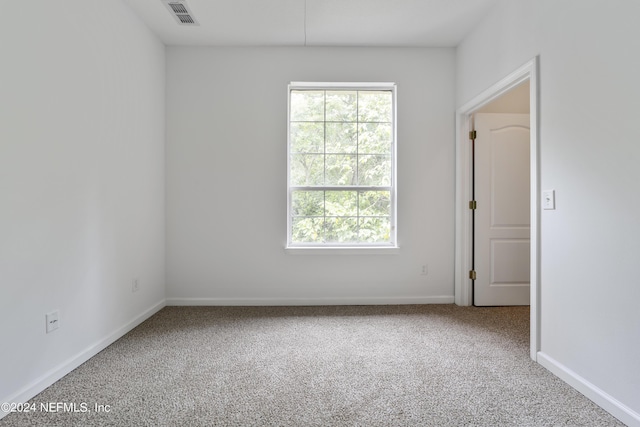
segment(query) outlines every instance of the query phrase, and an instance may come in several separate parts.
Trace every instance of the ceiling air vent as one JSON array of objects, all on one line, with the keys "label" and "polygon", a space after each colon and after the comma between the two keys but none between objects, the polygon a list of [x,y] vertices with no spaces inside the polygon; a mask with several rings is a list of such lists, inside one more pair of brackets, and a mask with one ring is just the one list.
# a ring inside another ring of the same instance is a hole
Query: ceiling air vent
[{"label": "ceiling air vent", "polygon": [[171,14],[176,20],[180,25],[191,25],[189,26],[199,25],[197,21],[196,21],[185,0],[162,0]]}]

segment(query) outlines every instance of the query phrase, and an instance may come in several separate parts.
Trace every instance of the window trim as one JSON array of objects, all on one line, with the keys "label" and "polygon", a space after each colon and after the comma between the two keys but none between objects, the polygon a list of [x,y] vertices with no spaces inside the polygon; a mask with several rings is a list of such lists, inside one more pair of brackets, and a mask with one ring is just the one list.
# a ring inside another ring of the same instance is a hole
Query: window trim
[{"label": "window trim", "polygon": [[[287,222],[287,233],[285,249],[286,253],[307,254],[320,254],[324,253],[333,255],[342,254],[395,254],[399,252],[397,237],[397,193],[398,189],[397,181],[397,83],[385,82],[290,82],[287,88]],[[330,243],[292,243],[291,186],[290,180],[291,168],[291,128],[291,92],[295,90],[316,90],[329,91],[333,90],[376,91],[392,91],[392,136],[393,140],[391,154],[391,185],[387,186],[391,189],[390,211],[391,237],[389,243]]]}]

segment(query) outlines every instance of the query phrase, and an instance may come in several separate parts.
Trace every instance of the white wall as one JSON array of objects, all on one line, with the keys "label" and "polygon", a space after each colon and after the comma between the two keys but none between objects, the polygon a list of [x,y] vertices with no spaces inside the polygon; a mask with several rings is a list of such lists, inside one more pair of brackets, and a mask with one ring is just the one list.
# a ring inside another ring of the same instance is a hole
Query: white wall
[{"label": "white wall", "polygon": [[457,51],[457,101],[460,106],[539,53],[541,100],[540,113],[541,189],[556,189],[556,211],[541,211],[541,352],[539,361],[630,425],[640,425],[640,288],[637,277],[640,234],[638,184],[640,180],[640,146],[636,137],[640,107],[640,56],[640,29],[637,25],[640,3],[634,0],[591,1],[579,0],[503,0],[481,26],[466,38]]},{"label": "white wall", "polygon": [[[164,296],[164,47],[121,1],[73,0],[61,4],[43,0],[11,3],[11,11],[0,14],[0,210],[0,347],[0,401],[26,400],[161,306]],[[45,335],[45,312],[60,310],[60,329]],[[141,290],[132,295],[132,278],[140,278]]]},{"label": "white wall", "polygon": [[[454,49],[298,48],[197,48],[171,47],[167,49],[167,302],[175,304],[267,304],[391,302],[453,302],[454,182]],[[291,81],[392,81],[398,84],[398,239],[401,253],[394,255],[286,255],[286,174],[287,84]],[[422,263],[429,267],[428,276],[420,276]]]}]

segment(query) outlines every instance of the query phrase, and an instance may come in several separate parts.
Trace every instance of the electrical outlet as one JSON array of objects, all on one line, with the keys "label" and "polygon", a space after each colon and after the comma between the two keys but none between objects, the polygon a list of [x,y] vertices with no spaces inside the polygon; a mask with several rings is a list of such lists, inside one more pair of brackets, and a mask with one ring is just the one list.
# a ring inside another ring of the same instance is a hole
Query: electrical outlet
[{"label": "electrical outlet", "polygon": [[421,275],[428,275],[428,268],[427,264],[423,264],[425,265],[422,265],[421,270]]},{"label": "electrical outlet", "polygon": [[59,328],[59,313],[58,310],[45,314],[46,322],[46,333],[49,333]]},{"label": "electrical outlet", "polygon": [[134,278],[132,282],[132,293],[138,292],[140,288],[140,282],[139,278]]}]

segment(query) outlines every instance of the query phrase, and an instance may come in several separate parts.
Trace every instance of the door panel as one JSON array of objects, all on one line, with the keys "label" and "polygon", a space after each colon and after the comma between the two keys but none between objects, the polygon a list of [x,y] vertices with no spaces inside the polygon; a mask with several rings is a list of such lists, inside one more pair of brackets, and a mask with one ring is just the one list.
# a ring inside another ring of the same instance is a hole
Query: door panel
[{"label": "door panel", "polygon": [[491,152],[491,196],[490,200],[491,218],[491,224],[492,228],[501,227],[529,227],[530,215],[530,204],[529,191],[530,187],[529,166],[529,129],[512,126],[492,131],[489,143]]},{"label": "door panel", "polygon": [[493,261],[491,271],[491,283],[494,285],[522,285],[529,286],[530,274],[529,258],[530,256],[530,243],[529,239],[491,239],[491,258]]},{"label": "door panel", "polygon": [[475,264],[476,278],[474,286],[474,304],[483,306],[498,305],[528,305],[530,301],[530,173],[529,114],[476,114],[475,127],[477,134],[475,145],[475,190],[477,205],[475,213]]}]

